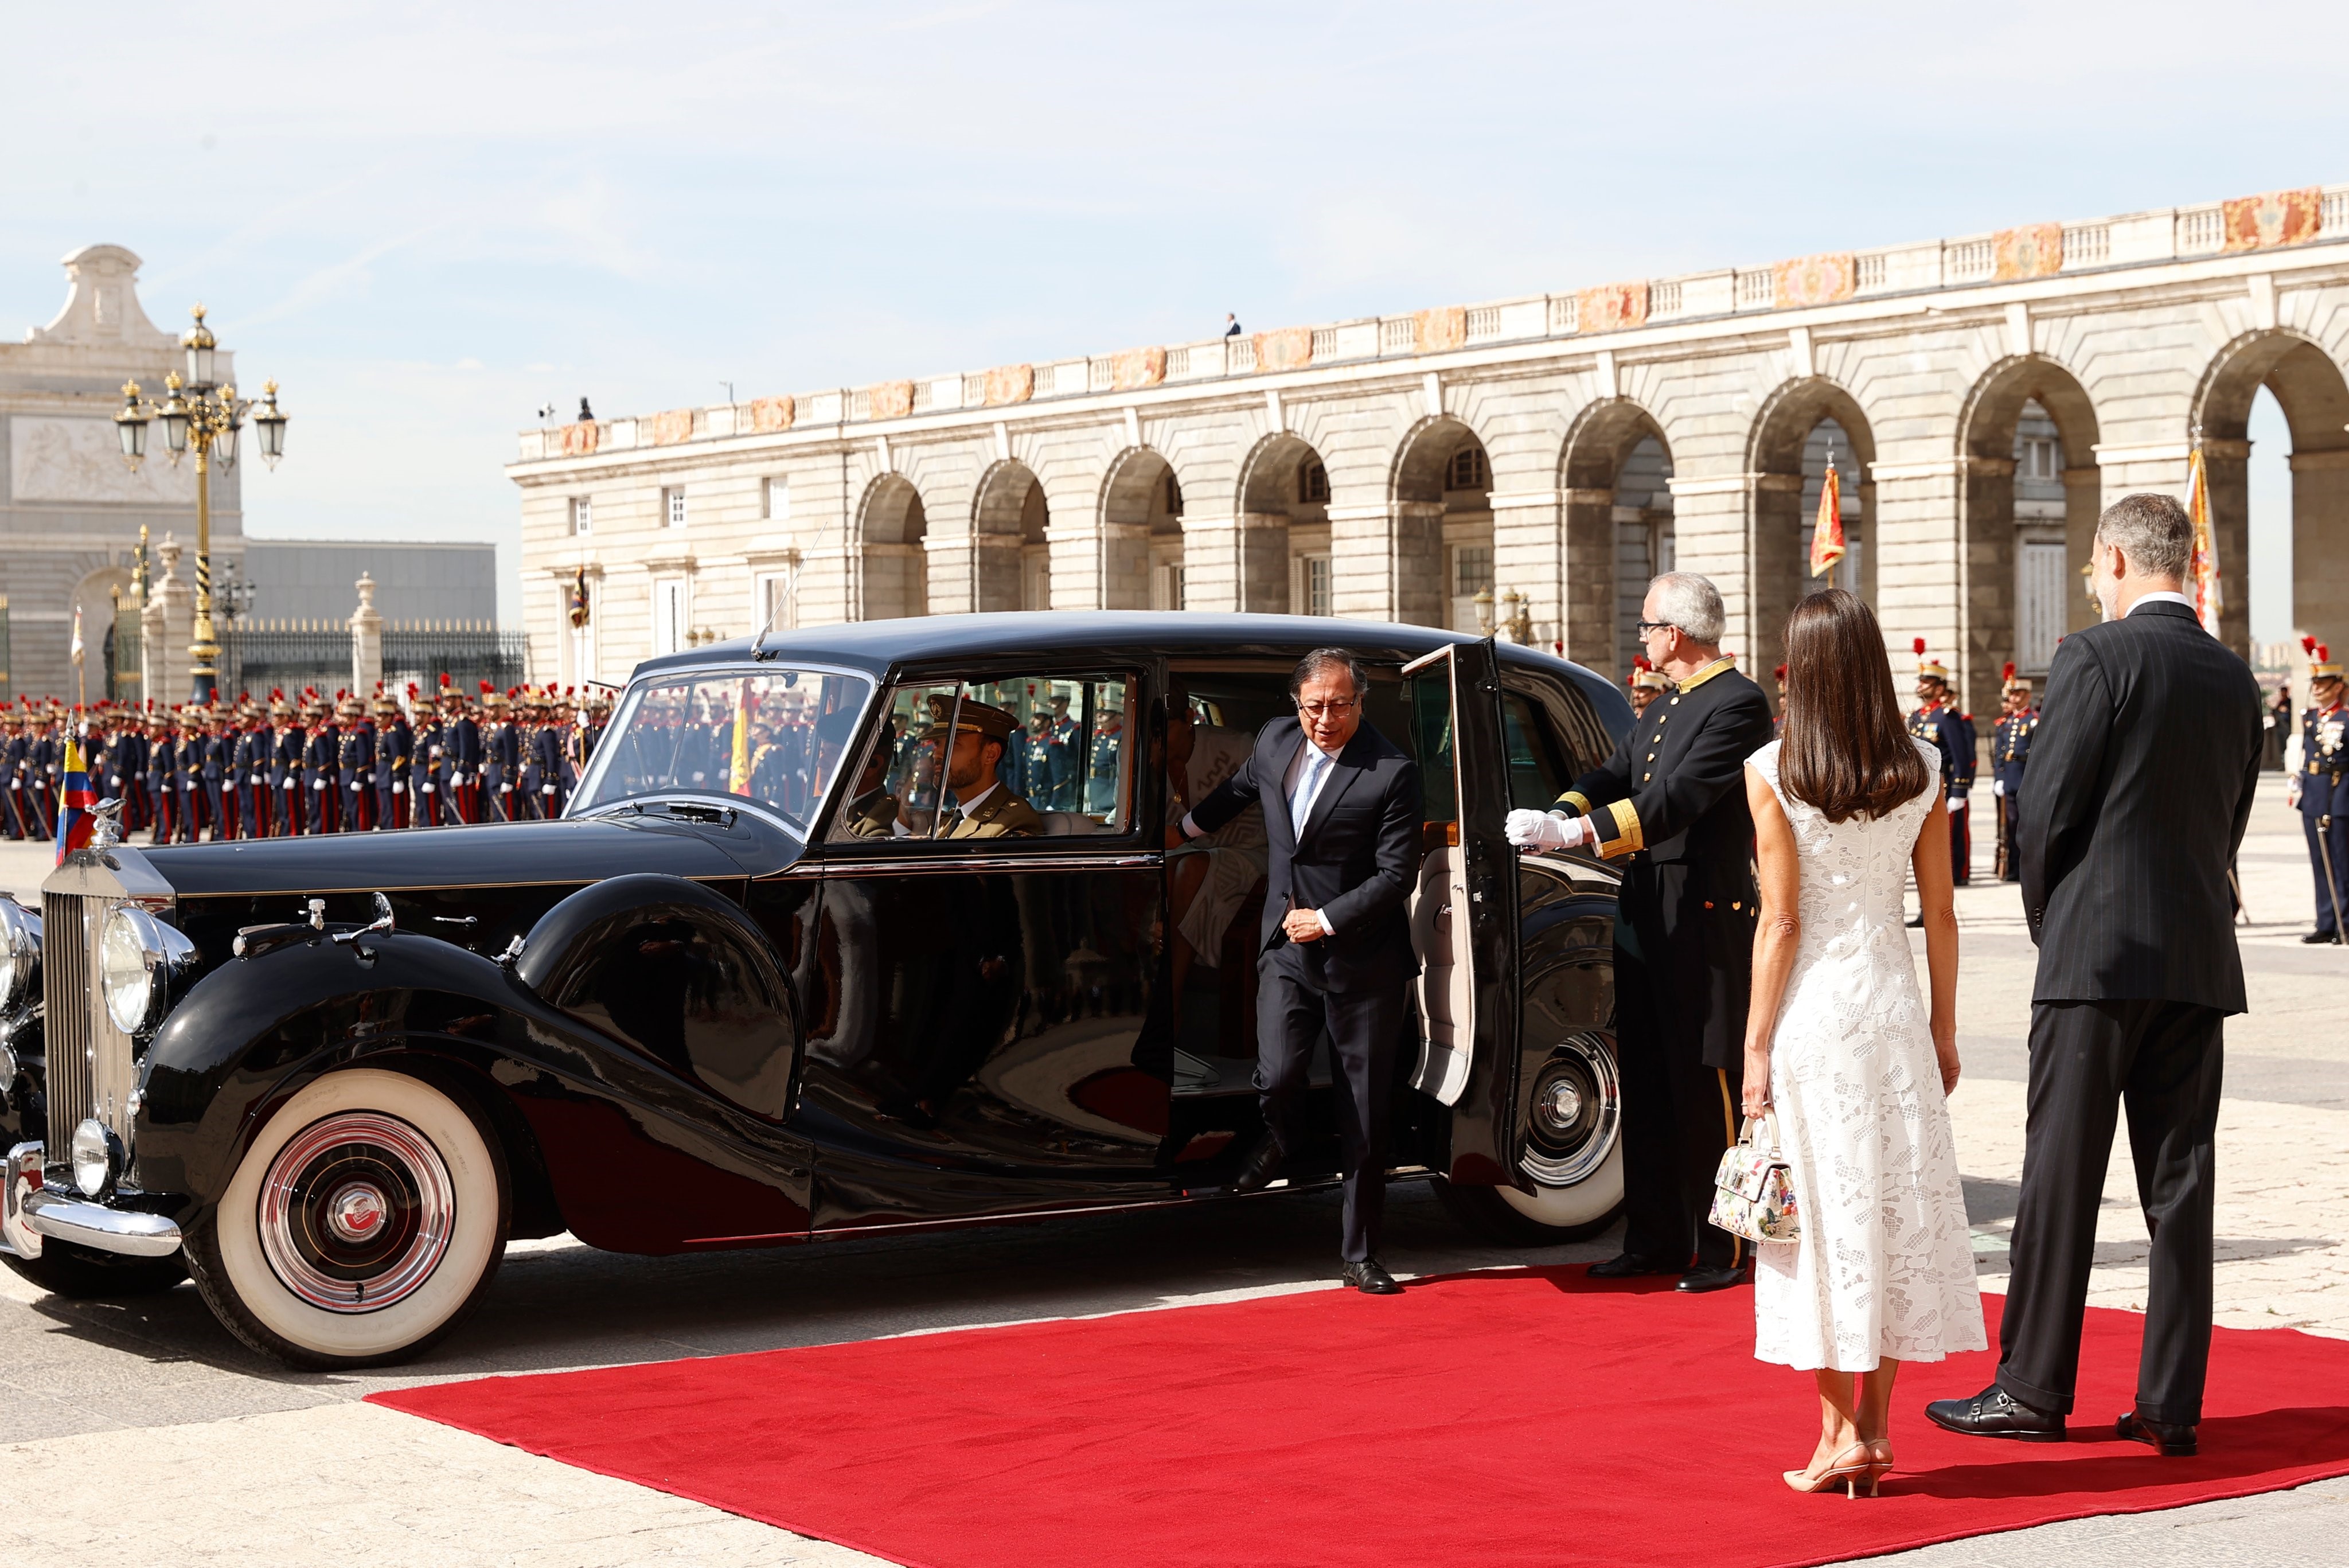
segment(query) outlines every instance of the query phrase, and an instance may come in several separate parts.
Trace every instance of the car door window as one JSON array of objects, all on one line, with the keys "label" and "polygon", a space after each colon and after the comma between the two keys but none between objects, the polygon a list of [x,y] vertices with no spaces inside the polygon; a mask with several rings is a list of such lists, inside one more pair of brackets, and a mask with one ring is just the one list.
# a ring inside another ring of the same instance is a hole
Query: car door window
[{"label": "car door window", "polygon": [[1563,752],[1537,704],[1526,695],[1515,691],[1504,694],[1503,712],[1511,806],[1537,810],[1547,810],[1569,784],[1562,759]]},{"label": "car door window", "polygon": [[[893,689],[854,788],[833,824],[833,840],[956,842],[957,825],[976,804],[1001,811],[998,789],[1025,804],[1040,819],[1030,826],[1021,816],[1005,837],[1120,836],[1133,831],[1133,762],[1126,729],[1136,685],[1128,674],[1036,674],[907,682]],[[969,729],[983,713],[982,753],[999,744],[991,774],[955,784],[949,734]]]}]

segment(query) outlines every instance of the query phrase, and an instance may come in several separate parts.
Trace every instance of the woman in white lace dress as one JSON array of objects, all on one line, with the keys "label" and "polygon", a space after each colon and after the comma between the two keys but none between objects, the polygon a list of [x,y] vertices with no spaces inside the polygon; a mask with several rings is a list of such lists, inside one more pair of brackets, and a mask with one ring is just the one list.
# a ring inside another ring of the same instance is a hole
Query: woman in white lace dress
[{"label": "woman in white lace dress", "polygon": [[[1811,1461],[1785,1478],[1798,1490],[1869,1490],[1892,1466],[1888,1403],[1901,1361],[1933,1361],[1987,1344],[1946,1097],[1958,1080],[1954,1009],[1957,954],[1950,844],[1936,752],[1906,733],[1876,617],[1852,594],[1831,589],[1805,597],[1787,622],[1786,715],[1781,737],[1749,758],[1745,778],[1754,820],[1762,905],[1744,1055],[1744,1110],[1773,1113],[1793,1173],[1800,1216],[1799,1240],[1759,1246],[1755,1279],[1756,1357],[1816,1372],[1822,1430]],[[1903,888],[1912,867],[1923,910],[1931,1002],[1921,995],[1903,920]]]}]

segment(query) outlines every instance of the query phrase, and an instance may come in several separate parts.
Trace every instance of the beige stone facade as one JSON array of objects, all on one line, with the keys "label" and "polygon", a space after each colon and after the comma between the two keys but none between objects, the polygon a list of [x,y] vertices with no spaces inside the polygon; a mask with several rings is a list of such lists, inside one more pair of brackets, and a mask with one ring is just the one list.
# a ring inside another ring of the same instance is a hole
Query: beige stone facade
[{"label": "beige stone facade", "polygon": [[[114,419],[125,380],[137,379],[150,398],[161,400],[164,378],[183,364],[178,338],[150,323],[136,294],[140,257],[120,246],[97,244],[64,258],[68,296],[54,319],[16,344],[0,344],[0,593],[7,598],[11,641],[7,692],[73,698],[77,674],[67,657],[75,609],[82,612],[86,658],[79,674],[91,701],[107,695],[105,644],[116,591],[129,597],[140,525],[158,542],[173,533],[191,558],[183,573],[192,577],[197,508],[192,461],[171,463],[156,433],[147,460],[135,472],[122,462]],[[242,555],[241,474],[232,471],[212,474],[212,545],[215,570]],[[217,360],[222,380],[233,380],[233,357],[223,350]],[[175,684],[153,695],[178,701],[187,694]]]},{"label": "beige stone facade", "polygon": [[[2246,421],[2257,389],[2272,389],[2292,429],[2296,623],[2339,645],[2349,637],[2349,186],[2321,188],[1471,306],[524,431],[512,476],[522,491],[525,618],[541,676],[622,680],[636,659],[761,625],[978,609],[1164,607],[1316,612],[1459,626],[1485,584],[1529,600],[1537,639],[1619,675],[1639,582],[1667,561],[1713,576],[1730,601],[1730,645],[1757,671],[1776,662],[1779,623],[1805,586],[1806,530],[1826,462],[1843,469],[1852,553],[1844,579],[1875,602],[1896,650],[1919,635],[1957,667],[1967,703],[1990,711],[2003,661],[2041,662],[2055,634],[2094,613],[2076,576],[2100,505],[2132,489],[2182,491],[2198,438],[2211,478],[2230,642],[2248,649]],[[590,624],[574,631],[566,612],[584,579]]]}]

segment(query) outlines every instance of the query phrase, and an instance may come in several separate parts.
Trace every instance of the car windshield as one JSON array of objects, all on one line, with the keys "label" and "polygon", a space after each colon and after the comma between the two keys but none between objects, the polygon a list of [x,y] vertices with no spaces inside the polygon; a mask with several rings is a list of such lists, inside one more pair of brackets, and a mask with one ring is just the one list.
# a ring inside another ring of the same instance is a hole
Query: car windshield
[{"label": "car windshield", "polygon": [[572,814],[586,813],[639,796],[676,793],[745,799],[779,812],[804,831],[815,819],[873,685],[862,676],[787,669],[688,672],[647,682],[631,690],[596,749]]}]

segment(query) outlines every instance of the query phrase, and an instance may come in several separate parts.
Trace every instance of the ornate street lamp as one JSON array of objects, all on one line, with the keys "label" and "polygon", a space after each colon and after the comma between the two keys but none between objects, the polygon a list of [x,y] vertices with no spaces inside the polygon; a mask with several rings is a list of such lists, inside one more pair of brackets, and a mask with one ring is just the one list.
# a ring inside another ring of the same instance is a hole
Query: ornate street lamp
[{"label": "ornate street lamp", "polygon": [[215,456],[223,472],[236,467],[241,430],[250,412],[264,462],[273,470],[283,454],[286,416],[277,408],[275,382],[266,382],[263,404],[239,399],[234,385],[221,386],[215,381],[216,338],[206,325],[204,306],[193,306],[194,326],[181,338],[186,375],[175,371],[166,377],[167,400],[160,406],[143,400],[136,380],[123,386],[124,406],[115,415],[123,459],[134,472],[144,459],[149,421],[159,421],[172,465],[192,446],[195,455],[198,511],[195,614],[191,646],[193,701],[209,704],[216,696],[218,645],[215,640],[209,546],[209,472]]}]

